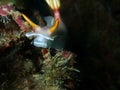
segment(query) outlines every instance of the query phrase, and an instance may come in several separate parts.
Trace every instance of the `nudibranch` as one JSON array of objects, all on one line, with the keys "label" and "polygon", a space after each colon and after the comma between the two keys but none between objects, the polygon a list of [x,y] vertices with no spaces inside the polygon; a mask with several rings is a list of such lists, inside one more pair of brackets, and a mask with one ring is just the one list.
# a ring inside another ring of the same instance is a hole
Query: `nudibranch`
[{"label": "nudibranch", "polygon": [[28,37],[34,36],[35,38],[33,42],[34,46],[38,47],[47,48],[51,47],[57,49],[61,49],[61,46],[60,48],[55,46],[53,43],[55,42],[58,47],[57,43],[58,44],[61,45],[59,44],[63,42],[58,43],[54,41],[57,40],[55,36],[57,36],[57,34],[53,35],[60,27],[61,21],[59,14],[58,16],[59,12],[60,2],[57,2],[60,0],[48,0],[45,2],[47,2],[50,7],[51,7],[54,12],[54,17],[51,16],[45,17],[45,21],[47,22],[47,25],[43,27],[41,27],[33,22],[24,14],[23,13],[21,14],[23,18],[27,21],[34,30],[35,31],[28,32],[25,34],[27,38]]},{"label": "nudibranch", "polygon": [[55,38],[50,35],[58,28],[59,23],[58,19],[55,20],[53,24],[54,25],[41,27],[40,26],[32,22],[26,15],[22,14],[21,14],[26,21],[31,25],[34,30],[34,31],[29,32],[25,34],[27,38],[28,37],[34,36],[35,38],[33,42],[34,46],[38,47],[47,48],[51,47],[51,44],[54,39]]}]

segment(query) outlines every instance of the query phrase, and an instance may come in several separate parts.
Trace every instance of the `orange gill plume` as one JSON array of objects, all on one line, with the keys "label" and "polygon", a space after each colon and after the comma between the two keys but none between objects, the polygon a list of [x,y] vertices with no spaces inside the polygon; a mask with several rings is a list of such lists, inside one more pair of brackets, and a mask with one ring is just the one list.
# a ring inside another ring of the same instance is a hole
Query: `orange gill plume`
[{"label": "orange gill plume", "polygon": [[59,19],[60,22],[61,20],[60,13],[59,12],[60,4],[60,0],[46,0],[46,1],[49,6],[53,11],[54,13],[54,17],[55,19]]},{"label": "orange gill plume", "polygon": [[47,4],[51,7],[52,10],[58,10],[60,7],[60,0],[46,0]]}]

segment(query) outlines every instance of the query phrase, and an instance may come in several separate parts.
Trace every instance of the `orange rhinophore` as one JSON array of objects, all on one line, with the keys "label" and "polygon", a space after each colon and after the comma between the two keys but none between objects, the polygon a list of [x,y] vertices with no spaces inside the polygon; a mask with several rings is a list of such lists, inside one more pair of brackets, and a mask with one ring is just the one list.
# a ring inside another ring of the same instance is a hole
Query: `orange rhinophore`
[{"label": "orange rhinophore", "polygon": [[50,34],[54,32],[55,32],[55,29],[56,31],[59,25],[59,21],[60,20],[56,19],[52,27],[50,27],[48,33]]},{"label": "orange rhinophore", "polygon": [[28,22],[33,29],[35,29],[39,27],[40,29],[40,26],[31,21],[26,15],[22,13],[23,14],[21,14],[24,19]]}]

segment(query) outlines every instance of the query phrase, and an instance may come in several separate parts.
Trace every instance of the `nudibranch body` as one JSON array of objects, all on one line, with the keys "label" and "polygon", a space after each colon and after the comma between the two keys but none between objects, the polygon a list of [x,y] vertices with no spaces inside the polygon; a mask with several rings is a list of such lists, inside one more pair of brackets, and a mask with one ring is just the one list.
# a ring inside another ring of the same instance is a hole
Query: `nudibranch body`
[{"label": "nudibranch body", "polygon": [[[60,28],[61,30],[62,28],[60,27],[63,27],[63,24],[60,17],[59,12],[60,2],[57,2],[60,0],[56,1],[58,0],[53,0],[51,1],[47,0],[48,5],[53,9],[54,13],[54,17],[51,16],[45,17],[45,22],[46,20],[47,25],[43,27],[41,27],[38,25],[37,25],[30,20],[26,15],[22,14],[21,14],[26,21],[31,25],[34,30],[35,31],[33,31],[26,33],[26,37],[29,37],[34,36],[35,38],[33,42],[34,46],[39,47],[47,48],[51,47],[57,49],[63,49],[63,45],[64,47],[63,42],[64,44],[63,40],[64,42],[63,38],[60,38],[63,37],[64,35],[62,36],[61,32],[62,30],[60,31],[60,35],[58,32]],[[52,4],[52,5],[50,4],[51,2]]]}]

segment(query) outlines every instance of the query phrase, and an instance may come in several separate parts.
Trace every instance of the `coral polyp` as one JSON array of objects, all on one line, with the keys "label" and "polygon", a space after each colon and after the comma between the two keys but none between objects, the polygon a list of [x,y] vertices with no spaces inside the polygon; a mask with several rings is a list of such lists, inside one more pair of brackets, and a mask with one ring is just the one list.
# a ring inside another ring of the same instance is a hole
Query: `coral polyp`
[{"label": "coral polyp", "polygon": [[8,23],[12,20],[8,17],[10,16],[0,16],[0,22],[4,24]]}]

